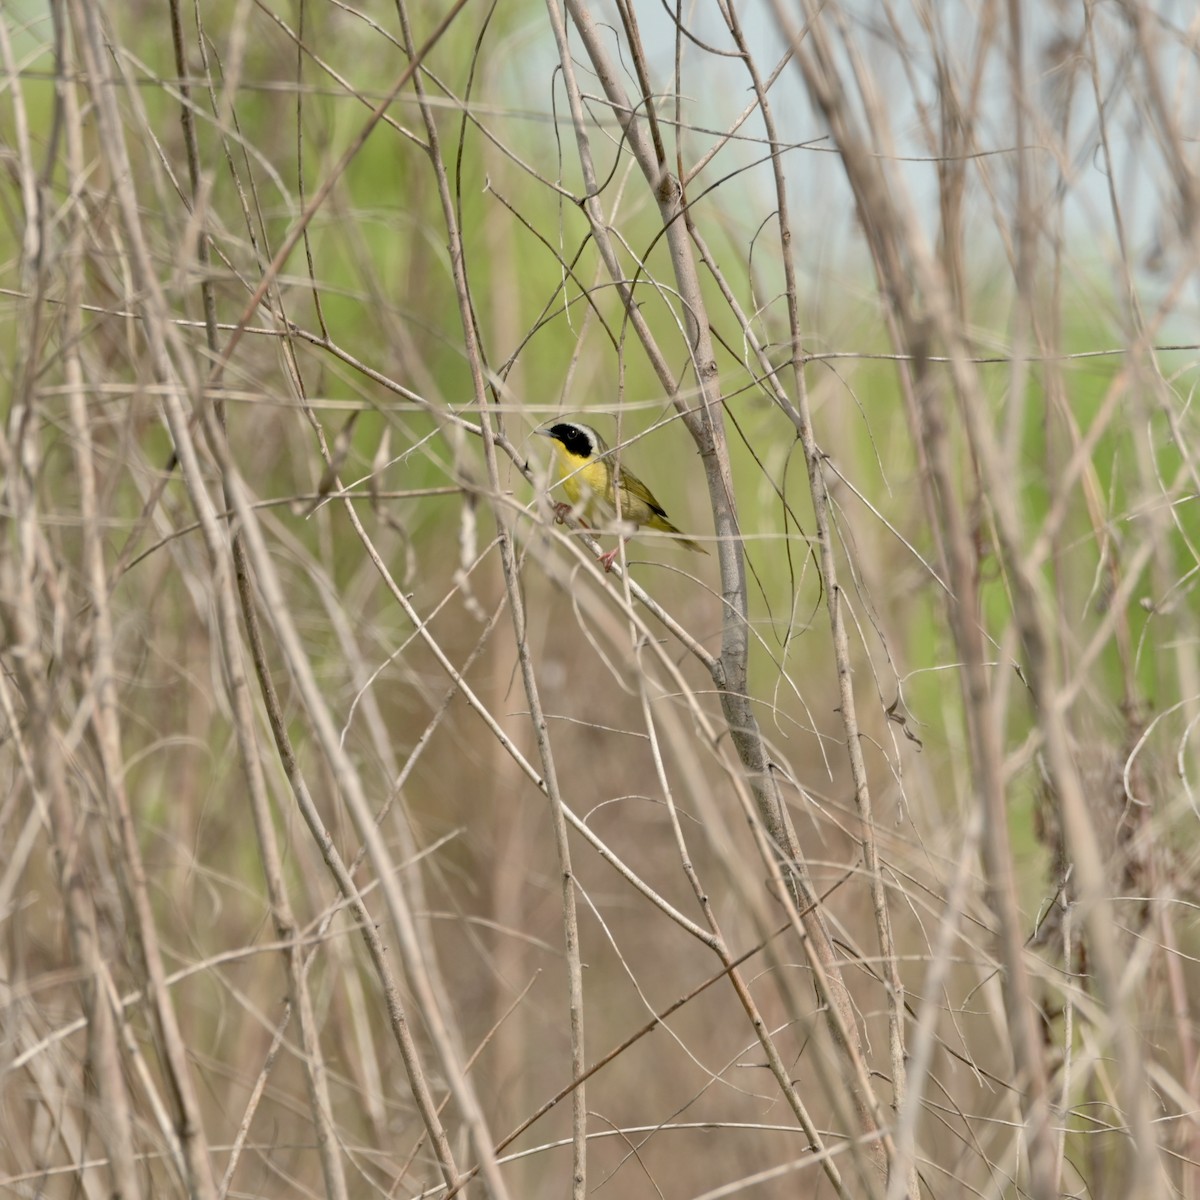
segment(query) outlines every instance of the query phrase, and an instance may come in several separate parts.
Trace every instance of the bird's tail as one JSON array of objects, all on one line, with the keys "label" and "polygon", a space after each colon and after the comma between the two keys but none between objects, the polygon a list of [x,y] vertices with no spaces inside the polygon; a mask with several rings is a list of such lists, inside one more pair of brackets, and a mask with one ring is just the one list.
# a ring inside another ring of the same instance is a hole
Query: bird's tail
[{"label": "bird's tail", "polygon": [[707,549],[685,535],[676,527],[664,518],[662,522],[663,530],[671,535],[683,546],[688,549],[705,555],[709,553]]}]

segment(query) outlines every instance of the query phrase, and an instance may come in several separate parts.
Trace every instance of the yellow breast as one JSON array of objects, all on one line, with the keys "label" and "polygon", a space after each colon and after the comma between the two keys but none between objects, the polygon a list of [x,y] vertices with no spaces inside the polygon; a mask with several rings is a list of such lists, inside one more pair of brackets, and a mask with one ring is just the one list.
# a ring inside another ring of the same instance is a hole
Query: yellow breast
[{"label": "yellow breast", "polygon": [[595,461],[571,454],[559,443],[555,441],[554,446],[559,484],[568,501],[574,506],[579,506],[585,519],[595,522],[610,519],[614,512],[612,501],[610,476],[611,466],[607,461]]}]

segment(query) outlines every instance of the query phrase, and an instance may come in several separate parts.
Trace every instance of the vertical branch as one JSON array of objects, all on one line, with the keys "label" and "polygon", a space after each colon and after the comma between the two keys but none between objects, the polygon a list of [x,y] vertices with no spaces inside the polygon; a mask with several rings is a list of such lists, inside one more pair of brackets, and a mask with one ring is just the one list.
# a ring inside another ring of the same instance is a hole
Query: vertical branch
[{"label": "vertical branch", "polygon": [[[847,600],[839,581],[825,469],[825,457],[816,440],[805,372],[805,357],[793,255],[789,198],[780,148],[782,144],[767,93],[732,4],[722,3],[722,12],[750,76],[770,145],[791,349],[790,360],[796,399],[794,407],[772,376],[767,376],[778,403],[793,422],[804,453],[815,522],[820,565],[835,657],[840,713],[854,791],[864,865],[869,881],[882,968],[886,979],[893,1111],[900,1111],[906,1092],[905,995],[888,904],[887,887],[879,859],[871,792],[858,718],[849,642],[844,613]],[[914,1168],[891,1173],[893,1195],[900,1180],[913,1200],[918,1200],[919,1186]]]},{"label": "vertical branch", "polygon": [[[548,728],[528,644],[525,607],[510,528],[502,507],[497,503],[496,512],[502,568],[518,657],[548,798],[560,871],[560,892],[568,984],[568,1004],[573,1078],[581,1083],[572,1093],[572,1198],[582,1200],[587,1193],[587,1118],[586,1091],[582,1081],[586,1068],[583,979],[575,889],[564,800],[560,790]],[[479,416],[490,495],[498,499],[503,492],[496,455],[496,417],[492,412],[484,370],[484,356],[471,299],[462,239],[433,111],[426,100],[422,74],[414,73],[413,84],[426,130],[430,161],[435,174],[442,216],[449,239],[450,261],[474,400]],[[405,0],[396,0],[407,53],[411,58],[415,50]]]},{"label": "vertical branch", "polygon": [[[82,1007],[86,1028],[88,1066],[96,1094],[96,1124],[108,1161],[113,1192],[134,1199],[142,1194],[133,1139],[134,1119],[123,1071],[114,1011],[110,1002],[100,924],[88,881],[89,856],[86,815],[72,804],[61,733],[53,716],[55,702],[50,665],[44,650],[46,636],[39,623],[39,593],[44,594],[47,561],[37,525],[39,510],[33,485],[40,472],[34,442],[41,418],[34,409],[32,390],[14,401],[9,414],[16,438],[11,442],[0,433],[0,454],[6,511],[17,514],[15,536],[0,550],[0,614],[5,636],[5,672],[13,671],[24,703],[25,742],[33,749],[24,760],[26,783],[31,799],[52,832],[54,858],[72,958],[80,977]],[[87,442],[77,446],[77,463],[89,452]],[[83,501],[95,517],[94,494]],[[5,712],[15,726],[16,713]]]},{"label": "vertical branch", "polygon": [[[828,930],[820,913],[808,868],[777,786],[754,711],[748,673],[749,628],[744,550],[739,527],[716,356],[695,258],[685,219],[682,186],[668,171],[636,113],[654,105],[647,94],[636,107],[627,96],[591,12],[581,0],[566,0],[566,7],[604,89],[609,104],[657,204],[683,310],[689,357],[701,401],[697,413],[673,386],[669,397],[695,439],[704,466],[716,531],[723,600],[721,653],[713,675],[733,743],[756,800],[758,812],[781,860],[807,935],[805,949],[820,965],[816,971],[836,1044],[854,1066],[852,1096],[860,1131],[869,1142],[871,1155],[881,1156],[884,1150],[874,1137],[879,1127],[878,1103],[865,1080],[858,1027]],[[594,180],[585,128],[576,114],[575,133],[584,163],[585,180]],[[561,64],[569,86],[572,73],[569,51],[558,29]],[[636,59],[645,59],[643,46],[635,42],[628,47]],[[653,362],[657,354],[653,344],[642,337]],[[550,2],[551,20],[558,20],[555,5]]]},{"label": "vertical branch", "polygon": [[[125,871],[161,1052],[168,1074],[190,1194],[197,1200],[215,1200],[216,1192],[206,1135],[182,1032],[168,989],[138,838],[124,785],[125,774],[120,752],[120,732],[111,653],[111,632],[102,611],[97,617],[97,643],[95,649],[98,694],[94,725]],[[111,171],[137,288],[145,306],[146,327],[158,380],[172,390],[178,385],[161,332],[162,297],[141,232],[139,211],[110,71],[105,66],[106,51],[98,5],[76,1],[72,4],[75,37],[90,86],[101,143]],[[91,585],[98,595],[106,595],[108,585],[93,573]]]},{"label": "vertical branch", "polygon": [[[235,734],[275,930],[283,949],[289,1009],[297,1015],[310,1109],[328,1200],[346,1200],[348,1191],[328,1087],[328,1077],[296,919],[289,898],[255,730],[255,719],[237,617],[239,606],[248,631],[257,634],[251,573],[242,536],[233,530],[230,545],[237,590],[236,602],[228,572],[214,573],[219,586],[216,605],[221,648]],[[208,270],[210,254],[200,166],[200,154],[186,81],[181,102],[181,121],[188,162],[192,216],[196,229],[196,256],[199,264],[206,344],[215,361],[220,355],[215,294]],[[171,0],[170,9],[176,66],[181,81],[189,75],[178,0]],[[205,425],[210,434],[228,440],[224,404],[218,399],[215,405],[216,423]],[[226,511],[233,511],[227,483],[224,490]],[[234,78],[226,74],[230,94],[236,85]],[[212,546],[214,556],[224,553],[220,544]],[[103,567],[98,582],[103,589]]]},{"label": "vertical branch", "polygon": [[[1030,1190],[1037,1198],[1057,1195],[1046,1073],[1023,954],[1023,940],[1010,843],[998,714],[989,680],[971,541],[957,502],[947,440],[948,414],[941,388],[931,372],[929,358],[934,343],[947,348],[955,396],[997,525],[1001,556],[1014,587],[1014,608],[1048,767],[1076,863],[1086,919],[1095,944],[1096,972],[1121,1066],[1122,1098],[1138,1150],[1130,1169],[1131,1195],[1157,1195],[1159,1163],[1148,1115],[1148,1101],[1134,1033],[1124,1012],[1110,939],[1111,909],[1104,895],[1100,857],[1068,745],[1052,629],[1020,543],[1014,493],[1007,485],[994,435],[986,419],[982,392],[961,328],[954,319],[945,282],[928,255],[918,220],[888,183],[880,159],[868,152],[866,137],[846,106],[847,83],[840,77],[825,27],[810,4],[811,27],[796,57],[813,100],[830,124],[869,239],[877,245],[876,261],[885,265],[879,281],[897,312],[906,347],[915,354],[924,425],[914,433],[928,445],[938,507],[931,517],[945,528],[953,598],[949,615],[961,656],[965,706],[976,784],[984,806],[989,887],[999,919],[1006,1002],[1017,1067],[1025,1089],[1025,1129],[1029,1140]],[[872,129],[882,140],[889,125],[881,108],[866,97]],[[786,29],[786,15],[777,7],[777,18]]]},{"label": "vertical branch", "polygon": [[[955,382],[970,404],[978,398],[978,386],[967,368],[965,352],[932,264],[921,253],[923,238],[915,220],[901,210],[890,189],[880,160],[868,151],[866,137],[846,105],[849,83],[841,78],[825,24],[815,4],[804,5],[809,22],[802,44],[788,16],[776,3],[776,19],[796,48],[796,61],[814,103],[830,125],[875,261],[880,285],[896,314],[902,347],[913,353],[921,427],[913,436],[927,448],[936,509],[929,514],[932,523],[943,529],[951,592],[949,616],[962,663],[963,696],[976,785],[984,808],[989,889],[999,918],[1006,1004],[1018,1071],[1026,1092],[1025,1123],[1030,1145],[1031,1190],[1040,1200],[1054,1194],[1054,1156],[1045,1070],[1023,955],[1023,938],[1008,831],[999,730],[990,693],[970,540],[957,499],[947,452],[941,392],[929,369],[930,342],[936,335],[955,349]],[[876,104],[870,108],[875,135],[885,141],[888,123]],[[920,268],[917,278],[927,311],[920,310],[909,264]]]},{"label": "vertical branch", "polygon": [[[64,366],[73,438],[89,595],[107,599],[95,465],[86,399],[85,378],[79,355],[82,339],[84,231],[86,225],[79,204],[74,204],[67,215],[67,284],[63,309],[65,355]],[[110,1002],[110,990],[102,960],[88,964],[95,973],[89,985],[96,1029],[89,1028],[89,1057],[101,1100],[99,1125],[110,1155],[115,1193],[133,1198],[143,1194],[133,1155],[133,1116],[117,1050],[115,1024],[121,1015]],[[60,857],[60,869],[66,866],[71,878],[68,888],[68,910],[76,944],[86,953],[98,951],[95,920],[91,904],[82,891],[79,864],[81,846],[77,844]],[[66,129],[67,158],[74,179],[85,169],[80,118],[74,84],[61,79],[57,90]],[[93,640],[97,674],[105,683],[109,704],[113,705],[114,673],[111,620],[106,603],[92,606]],[[54,826],[68,837],[83,833],[76,817],[62,813],[61,779],[50,789],[58,810]],[[46,737],[36,739],[57,757],[58,735],[45,730]],[[65,43],[66,33],[59,14],[60,44]]]}]

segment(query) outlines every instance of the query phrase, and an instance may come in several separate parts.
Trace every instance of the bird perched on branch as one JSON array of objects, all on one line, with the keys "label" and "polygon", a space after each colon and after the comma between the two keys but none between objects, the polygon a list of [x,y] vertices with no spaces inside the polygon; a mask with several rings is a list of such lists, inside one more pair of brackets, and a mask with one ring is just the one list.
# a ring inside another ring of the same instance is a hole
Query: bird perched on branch
[{"label": "bird perched on branch", "polygon": [[[596,529],[617,522],[668,533],[690,550],[707,555],[707,550],[686,536],[667,519],[666,512],[647,486],[630,471],[614,462],[610,449],[596,430],[582,423],[561,422],[535,431],[553,441],[559,485],[570,502],[555,505],[556,518],[560,524],[569,513],[575,513],[585,527]],[[611,571],[619,546],[599,557],[606,571]]]}]

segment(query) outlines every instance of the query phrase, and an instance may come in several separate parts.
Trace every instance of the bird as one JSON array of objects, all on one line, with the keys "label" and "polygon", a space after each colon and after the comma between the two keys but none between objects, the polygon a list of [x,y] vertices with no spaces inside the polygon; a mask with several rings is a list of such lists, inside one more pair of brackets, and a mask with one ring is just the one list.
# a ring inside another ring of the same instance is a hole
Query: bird
[{"label": "bird", "polygon": [[[706,549],[685,535],[667,519],[666,512],[645,483],[623,466],[613,462],[610,449],[595,428],[576,422],[560,422],[537,429],[537,433],[552,439],[559,483],[570,503],[555,504],[556,519],[560,524],[569,513],[575,512],[586,528],[597,528],[617,520],[641,527],[668,533],[688,549],[703,554],[709,553]],[[606,572],[610,572],[621,543],[599,558]]]}]

